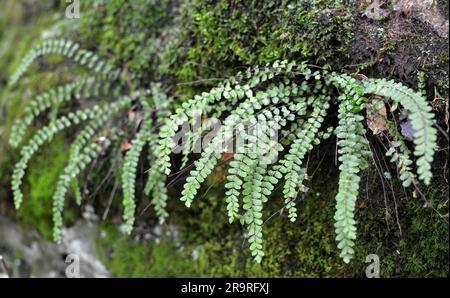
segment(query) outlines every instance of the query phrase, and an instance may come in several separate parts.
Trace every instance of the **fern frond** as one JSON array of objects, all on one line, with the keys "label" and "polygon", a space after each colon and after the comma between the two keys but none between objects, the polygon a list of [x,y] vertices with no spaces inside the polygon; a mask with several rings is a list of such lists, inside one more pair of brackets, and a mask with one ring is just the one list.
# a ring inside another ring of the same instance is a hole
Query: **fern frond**
[{"label": "fern frond", "polygon": [[[161,224],[164,222],[168,215],[167,211],[165,209],[167,202],[168,198],[167,189],[165,185],[166,183],[167,176],[159,171],[159,170],[154,168],[154,156],[150,149],[148,158],[151,168],[148,176],[146,185],[144,190],[144,194],[151,197],[151,202]],[[157,134],[149,134],[149,146],[151,149],[157,137]]]},{"label": "fern frond", "polygon": [[419,179],[428,185],[432,179],[431,165],[434,153],[437,147],[437,130],[433,127],[434,123],[434,115],[432,112],[432,108],[427,102],[425,97],[419,92],[414,91],[401,84],[383,79],[370,79],[365,85],[364,93],[377,95],[389,98],[403,106],[411,123],[412,127],[415,131],[414,136],[414,145],[415,143],[414,155],[418,157],[416,162]]},{"label": "fern frond", "polygon": [[[155,152],[157,159],[157,163],[162,172],[169,176],[171,171],[170,166],[170,156],[171,150],[175,145],[172,139],[174,137],[179,126],[186,122],[196,114],[202,114],[202,111],[206,111],[214,104],[222,100],[227,101],[231,106],[248,98],[252,98],[251,104],[259,105],[258,96],[254,96],[253,88],[282,74],[286,77],[286,81],[289,82],[289,74],[302,74],[308,79],[312,74],[311,70],[304,64],[297,64],[294,62],[289,63],[286,61],[275,61],[272,66],[269,65],[261,70],[257,67],[246,72],[245,76],[240,74],[220,84],[208,92],[204,92],[185,102],[166,120],[165,124],[160,131],[160,140]],[[274,105],[278,98],[274,95]],[[247,82],[240,82],[245,79],[247,79]],[[291,88],[296,88],[295,83]],[[276,89],[271,91],[275,93]],[[264,95],[259,96],[264,98]]]},{"label": "fern frond", "polygon": [[118,95],[120,87],[116,87],[111,91],[111,87],[112,83],[107,80],[102,76],[98,76],[94,77],[87,77],[75,83],[71,83],[61,86],[39,95],[26,106],[24,111],[24,115],[15,121],[12,127],[9,142],[13,147],[17,147],[24,137],[27,127],[31,125],[34,119],[47,109],[58,106],[73,99],[79,101],[82,97],[87,98],[93,96],[105,95],[110,94],[116,96]]},{"label": "fern frond", "polygon": [[122,179],[123,199],[124,213],[123,217],[125,221],[125,230],[129,235],[133,228],[135,217],[134,213],[136,208],[135,197],[135,189],[136,173],[140,155],[142,150],[146,143],[147,137],[147,131],[143,129],[136,134],[136,136],[132,142],[132,148],[127,152],[122,170]]},{"label": "fern frond", "polygon": [[131,98],[127,97],[110,104],[102,106],[97,105],[92,108],[85,109],[70,113],[66,116],[62,116],[55,121],[37,131],[35,135],[29,140],[28,144],[21,149],[21,159],[15,166],[11,184],[13,192],[15,205],[17,209],[20,208],[23,199],[23,195],[20,188],[28,163],[31,158],[39,149],[44,143],[52,139],[55,134],[65,129],[79,124],[84,121],[99,118],[106,114],[117,111],[127,106],[131,103]]},{"label": "fern frond", "polygon": [[303,123],[302,127],[298,131],[296,137],[287,154],[281,163],[280,172],[285,174],[285,183],[283,191],[286,207],[288,210],[288,217],[292,222],[296,220],[297,215],[294,200],[297,196],[298,191],[304,191],[305,187],[301,184],[306,174],[302,168],[304,156],[313,149],[313,145],[317,142],[317,135],[329,107],[328,98],[321,97],[315,100],[314,109],[309,118]]},{"label": "fern frond", "polygon": [[389,133],[393,138],[389,145],[390,145],[388,150],[385,155],[390,158],[390,162],[396,164],[399,171],[400,177],[403,187],[407,187],[411,186],[412,182],[415,180],[416,176],[413,172],[412,166],[413,162],[410,158],[410,151],[403,139],[400,133],[397,129],[393,122],[385,119]]},{"label": "fern frond", "polygon": [[248,232],[248,241],[250,245],[250,250],[256,262],[260,263],[264,255],[263,246],[263,242],[262,227],[263,223],[262,216],[263,203],[264,203],[262,195],[262,185],[267,165],[263,165],[259,162],[259,158],[258,154],[252,153],[245,155],[243,162],[249,169],[249,175],[244,177],[243,192],[243,208],[245,212],[242,219],[246,224]]},{"label": "fern frond", "polygon": [[[286,107],[276,108],[272,111],[268,110],[258,115],[258,121],[255,125],[254,133],[248,136],[249,142],[243,149],[245,153],[237,159],[240,161],[240,168],[236,170],[241,172],[243,180],[242,192],[243,196],[243,208],[245,212],[240,219],[243,224],[247,224],[248,235],[248,239],[250,246],[250,250],[255,261],[260,263],[264,255],[263,246],[263,237],[262,230],[263,224],[262,215],[263,205],[267,202],[269,197],[274,189],[274,185],[278,182],[278,178],[267,173],[268,167],[278,156],[278,153],[282,151],[283,147],[278,143],[278,130],[287,123],[281,125],[272,122],[268,123],[269,117],[273,114],[278,115],[283,114],[280,110],[284,111]],[[237,183],[238,179],[234,179],[231,183],[235,191],[238,185]],[[286,118],[289,118],[290,112],[288,112]],[[301,108],[293,110],[298,111],[302,109]],[[295,104],[291,106],[299,106]],[[231,195],[236,195],[236,192]]]},{"label": "fern frond", "polygon": [[152,188],[151,202],[158,218],[160,224],[164,223],[166,218],[168,217],[168,213],[166,209],[168,198],[168,192],[166,186],[166,176],[160,173],[160,177],[156,178],[154,186]]},{"label": "fern frond", "polygon": [[71,183],[100,153],[105,148],[109,146],[110,140],[104,139],[101,144],[94,142],[84,148],[80,154],[76,158],[71,160],[65,168],[63,172],[60,176],[57,183],[56,190],[53,196],[53,220],[54,224],[53,233],[54,240],[59,243],[61,240],[61,228],[63,225],[63,220],[62,213],[64,208],[65,198],[66,194]]},{"label": "fern frond", "polygon": [[354,255],[354,241],[356,238],[356,222],[354,218],[354,214],[359,191],[360,176],[357,174],[369,164],[367,160],[370,153],[365,135],[366,131],[362,123],[364,117],[358,114],[365,102],[364,94],[359,84],[355,79],[344,76],[336,76],[334,79],[335,84],[344,91],[339,97],[339,110],[338,112],[339,124],[336,130],[338,141],[338,151],[340,164],[339,187],[336,197],[335,227],[336,237],[340,251],[340,257],[348,264]]},{"label": "fern frond", "polygon": [[97,73],[106,75],[112,78],[119,76],[119,71],[115,69],[110,62],[101,58],[93,52],[85,50],[80,48],[80,45],[71,41],[61,39],[59,40],[47,40],[31,49],[22,60],[18,68],[11,77],[9,85],[14,85],[24,74],[35,60],[42,56],[54,54],[61,55],[73,60],[75,62]]}]

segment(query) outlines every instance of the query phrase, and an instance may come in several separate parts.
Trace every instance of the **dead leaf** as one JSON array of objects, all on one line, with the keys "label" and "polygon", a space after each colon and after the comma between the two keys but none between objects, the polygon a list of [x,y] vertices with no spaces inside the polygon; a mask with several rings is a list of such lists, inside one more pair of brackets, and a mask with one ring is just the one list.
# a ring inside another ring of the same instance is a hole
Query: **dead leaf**
[{"label": "dead leaf", "polygon": [[222,161],[226,161],[225,162],[229,161],[233,158],[234,154],[235,153],[229,152],[224,152],[222,156]]},{"label": "dead leaf", "polygon": [[131,123],[134,123],[134,126],[137,128],[139,126],[143,119],[143,117],[142,113],[136,112],[130,110],[129,112],[128,110],[128,118]]},{"label": "dead leaf", "polygon": [[352,73],[351,76],[352,78],[357,79],[363,81],[361,80],[366,80],[369,78],[363,74],[356,73]]},{"label": "dead leaf", "polygon": [[128,111],[128,118],[130,122],[132,122],[136,119],[136,115],[137,113],[133,111],[129,110],[131,111]]},{"label": "dead leaf", "polygon": [[380,133],[386,130],[387,128],[385,118],[387,114],[385,105],[383,101],[375,98],[369,103],[367,103],[367,124],[369,128],[373,133],[375,135]]},{"label": "dead leaf", "polygon": [[133,145],[127,141],[126,141],[122,143],[121,145],[121,149],[124,153],[125,152],[129,150],[133,147]]}]

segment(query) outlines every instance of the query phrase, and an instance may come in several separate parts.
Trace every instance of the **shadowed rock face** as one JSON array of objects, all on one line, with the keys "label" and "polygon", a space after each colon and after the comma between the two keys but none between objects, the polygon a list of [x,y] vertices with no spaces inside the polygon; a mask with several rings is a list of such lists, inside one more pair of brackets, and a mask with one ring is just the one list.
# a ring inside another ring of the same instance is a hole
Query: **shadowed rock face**
[{"label": "shadowed rock face", "polygon": [[[66,258],[70,255],[75,255],[78,257],[80,266],[80,277],[108,277],[109,273],[101,262],[97,259],[94,244],[94,239],[100,236],[97,230],[93,224],[81,221],[72,227],[63,230],[63,239],[60,245],[42,239],[37,232],[23,229],[20,225],[0,216],[0,253],[3,257],[10,273],[14,277],[66,277],[65,272],[67,267]],[[0,276],[6,277],[6,273],[0,266]]]}]

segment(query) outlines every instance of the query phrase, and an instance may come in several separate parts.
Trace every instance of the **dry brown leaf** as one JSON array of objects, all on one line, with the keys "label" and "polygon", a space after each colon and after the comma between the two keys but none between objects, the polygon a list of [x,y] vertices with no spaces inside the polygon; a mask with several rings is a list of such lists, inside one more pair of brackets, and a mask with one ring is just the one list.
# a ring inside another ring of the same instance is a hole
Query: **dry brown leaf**
[{"label": "dry brown leaf", "polygon": [[230,152],[224,152],[222,156],[222,161],[226,162],[231,161],[232,157],[233,159],[234,153]]},{"label": "dry brown leaf", "polygon": [[386,130],[387,126],[385,120],[387,114],[385,105],[382,100],[377,99],[373,99],[371,103],[367,103],[367,124],[369,128],[373,133],[374,134],[378,134]]},{"label": "dry brown leaf", "polygon": [[122,143],[121,145],[121,149],[124,153],[125,152],[129,150],[133,147],[133,145],[127,141],[126,141]]}]

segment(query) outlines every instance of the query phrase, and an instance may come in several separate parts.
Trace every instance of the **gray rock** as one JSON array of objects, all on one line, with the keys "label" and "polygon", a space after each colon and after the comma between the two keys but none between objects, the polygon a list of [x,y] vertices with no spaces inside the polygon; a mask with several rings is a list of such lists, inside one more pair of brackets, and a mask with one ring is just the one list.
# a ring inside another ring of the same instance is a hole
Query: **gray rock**
[{"label": "gray rock", "polygon": [[[58,244],[42,239],[36,231],[29,230],[25,229],[20,225],[6,218],[0,216],[0,255],[2,255],[13,277],[66,277],[66,270],[71,263],[66,263],[67,256],[75,256],[79,261],[79,277],[109,277],[110,275],[108,271],[105,267],[97,258],[94,242],[96,238],[100,237],[100,233],[93,224],[84,221],[80,221],[72,227],[63,229],[63,236],[62,243]],[[0,269],[0,275],[4,276],[5,272]]]}]

